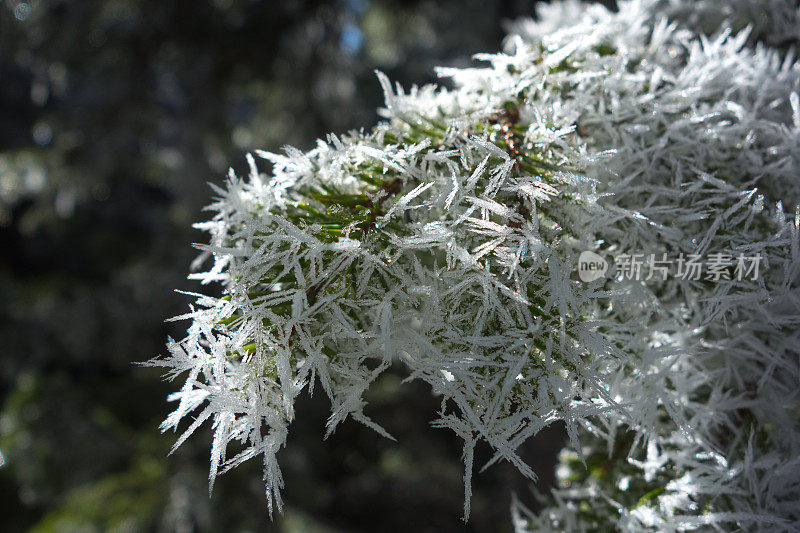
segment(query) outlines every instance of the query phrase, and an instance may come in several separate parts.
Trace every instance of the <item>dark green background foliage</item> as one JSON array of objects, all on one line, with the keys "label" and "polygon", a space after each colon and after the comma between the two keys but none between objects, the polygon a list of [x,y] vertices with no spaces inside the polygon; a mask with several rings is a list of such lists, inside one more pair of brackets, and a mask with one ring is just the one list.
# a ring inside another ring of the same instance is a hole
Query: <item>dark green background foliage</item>
[{"label": "dark green background foliage", "polygon": [[[400,384],[402,369],[395,369],[371,392],[369,413],[401,441],[395,445],[356,423],[347,423],[325,442],[322,438],[329,405],[322,393],[301,402],[287,448],[279,455],[286,474],[286,514],[269,522],[257,461],[222,477],[211,499],[206,492],[210,431],[196,435],[171,458],[165,457],[176,435],[160,435],[156,427],[170,409],[164,399],[174,386],[163,382],[158,371],[132,365],[163,352],[166,336],[181,337],[186,323],[164,321],[185,311],[190,299],[172,289],[217,291],[186,281],[195,243],[206,237],[190,228],[212,195],[207,182],[220,182],[229,164],[243,172],[245,152],[258,148],[276,151],[288,143],[308,150],[318,136],[374,124],[382,97],[372,70],[379,68],[404,85],[432,82],[434,65],[467,66],[471,54],[500,48],[503,20],[533,13],[531,0],[399,1],[117,0],[0,0],[0,403],[0,447],[7,463],[0,470],[0,527],[3,531],[124,530],[438,531],[459,528],[482,531],[510,528],[508,505],[512,489],[531,505],[529,485],[506,464],[475,476],[471,521],[461,523],[463,492],[460,442],[447,432],[427,427],[440,400],[422,384]],[[555,429],[539,438],[523,455],[543,476],[540,489],[552,482],[552,462],[562,437]]]}]

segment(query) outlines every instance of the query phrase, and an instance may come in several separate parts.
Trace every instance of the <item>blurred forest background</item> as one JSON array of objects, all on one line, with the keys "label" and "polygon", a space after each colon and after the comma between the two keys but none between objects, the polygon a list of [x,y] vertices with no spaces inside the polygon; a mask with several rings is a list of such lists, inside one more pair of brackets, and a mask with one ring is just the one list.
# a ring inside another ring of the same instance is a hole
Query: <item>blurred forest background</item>
[{"label": "blurred forest background", "polygon": [[[246,152],[259,148],[275,151],[288,144],[309,150],[318,136],[373,125],[383,98],[373,70],[377,68],[405,86],[434,82],[434,65],[469,66],[471,54],[500,50],[505,20],[533,15],[533,0],[328,0],[107,0],[0,0],[0,447],[6,463],[0,470],[0,529],[4,531],[497,531],[510,530],[509,507],[512,490],[529,506],[535,506],[530,484],[506,464],[475,475],[471,521],[462,523],[463,489],[460,441],[450,433],[427,426],[440,401],[424,384],[401,384],[401,368],[387,374],[370,395],[368,412],[400,440],[396,445],[353,421],[343,425],[329,440],[322,441],[329,405],[322,391],[301,403],[286,449],[279,454],[285,477],[285,514],[269,521],[258,461],[223,476],[209,499],[207,482],[210,430],[196,433],[173,457],[166,456],[177,435],[161,435],[156,427],[170,410],[165,398],[174,386],[162,380],[158,370],[133,365],[162,353],[168,335],[181,339],[187,323],[164,321],[186,311],[191,298],[173,290],[201,291],[201,287],[185,279],[196,252],[190,244],[207,239],[190,225],[205,218],[202,208],[213,197],[208,182],[220,183],[229,166],[244,172]],[[563,438],[559,427],[538,437],[522,455],[541,475],[539,490],[553,483],[552,465]]]}]

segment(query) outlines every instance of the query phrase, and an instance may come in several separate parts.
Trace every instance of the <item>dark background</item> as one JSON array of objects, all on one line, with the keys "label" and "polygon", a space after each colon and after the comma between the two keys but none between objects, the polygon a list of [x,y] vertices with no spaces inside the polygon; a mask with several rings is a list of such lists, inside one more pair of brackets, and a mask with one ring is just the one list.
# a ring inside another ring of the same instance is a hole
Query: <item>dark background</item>
[{"label": "dark background", "polygon": [[[229,165],[241,173],[248,150],[276,150],[287,143],[308,150],[319,136],[375,124],[382,96],[373,71],[376,67],[405,86],[433,82],[435,65],[467,66],[473,53],[498,51],[502,43],[504,20],[533,15],[533,0],[401,1],[389,0],[293,1],[225,0],[0,0],[0,419],[0,448],[7,464],[0,469],[0,529],[4,531],[174,531],[385,531],[510,530],[509,504],[512,491],[533,507],[532,485],[506,464],[475,475],[471,519],[464,525],[461,442],[450,433],[427,426],[440,402],[423,383],[401,384],[401,367],[385,375],[369,395],[368,413],[399,439],[398,445],[351,421],[323,442],[329,404],[322,393],[300,403],[287,448],[278,455],[285,473],[285,514],[269,522],[258,461],[223,476],[209,499],[207,485],[210,428],[198,432],[173,456],[165,457],[176,435],[161,435],[156,427],[170,410],[165,397],[179,385],[163,382],[158,371],[133,365],[164,352],[167,336],[182,338],[187,324],[164,320],[184,312],[192,299],[173,290],[218,291],[185,280],[195,253],[191,245],[207,238],[190,225],[207,217],[202,208],[213,196],[207,182],[220,183]],[[558,427],[529,443],[522,455],[542,476],[537,488],[545,491],[553,481],[552,463],[564,437]],[[487,459],[490,451],[482,449],[475,460]]]}]

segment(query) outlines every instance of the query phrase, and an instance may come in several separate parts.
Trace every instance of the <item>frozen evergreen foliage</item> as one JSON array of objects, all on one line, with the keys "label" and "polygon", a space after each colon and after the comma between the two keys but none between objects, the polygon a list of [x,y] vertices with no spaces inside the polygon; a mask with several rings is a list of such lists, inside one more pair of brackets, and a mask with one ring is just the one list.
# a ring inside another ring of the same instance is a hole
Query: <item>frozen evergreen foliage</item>
[{"label": "frozen evergreen foliage", "polygon": [[[761,13],[753,38],[741,19],[722,21],[710,2],[622,1],[618,13],[570,2],[541,7],[539,20],[515,22],[504,53],[478,56],[488,67],[440,70],[454,89],[427,87],[404,92],[379,75],[386,96],[385,121],[369,131],[329,137],[310,152],[258,153],[272,164],[271,175],[262,174],[252,157],[249,177],[230,176],[211,208],[214,218],[198,226],[212,235],[201,259],[213,257],[213,266],[193,278],[224,285],[222,297],[198,295],[186,339],[169,342],[170,356],[154,361],[185,381],[164,431],[191,419],[176,446],[206,421],[214,425],[210,479],[251,458],[261,457],[269,505],[280,510],[281,473],[275,455],[285,443],[296,396],[317,386],[331,399],[328,434],[349,417],[386,434],[365,412],[364,391],[396,359],[443,396],[435,426],[452,430],[464,440],[465,513],[468,517],[474,446],[484,440],[496,453],[490,462],[511,461],[528,478],[537,476],[518,456],[519,446],[545,426],[563,420],[570,439],[558,469],[561,486],[548,498],[549,506],[536,516],[517,504],[511,510],[517,530],[684,530],[712,528],[780,531],[800,529],[800,358],[800,243],[798,237],[800,186],[800,65],[789,52],[762,44],[795,38],[800,14],[789,2],[737,2],[736,16]],[[611,260],[624,254],[761,256],[759,276],[738,276],[732,267],[699,279],[610,276],[588,283],[578,280],[575,261],[585,249]]]}]

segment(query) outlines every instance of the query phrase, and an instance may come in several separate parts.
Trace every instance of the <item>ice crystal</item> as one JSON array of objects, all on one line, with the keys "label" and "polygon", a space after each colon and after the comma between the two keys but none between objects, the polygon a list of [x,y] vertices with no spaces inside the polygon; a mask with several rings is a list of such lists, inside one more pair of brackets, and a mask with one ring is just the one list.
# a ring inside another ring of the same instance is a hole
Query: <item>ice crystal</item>
[{"label": "ice crystal", "polygon": [[[211,234],[200,260],[214,259],[209,269],[191,277],[224,286],[221,297],[198,295],[186,338],[169,343],[169,356],[153,361],[186,381],[170,398],[178,404],[161,429],[173,429],[190,417],[176,447],[204,422],[213,424],[210,479],[249,459],[261,457],[269,506],[281,509],[282,476],[275,455],[285,443],[297,396],[320,385],[331,401],[328,434],[349,417],[391,437],[364,412],[364,391],[396,360],[442,395],[442,408],[432,425],[452,430],[464,440],[465,513],[468,517],[474,446],[484,440],[496,454],[483,468],[505,459],[532,480],[537,475],[518,455],[519,446],[549,424],[564,421],[570,441],[559,468],[561,486],[538,516],[515,503],[512,513],[517,530],[681,530],[715,527],[790,531],[800,527],[800,359],[800,246],[798,238],[800,187],[800,65],[788,47],[800,27],[800,12],[787,1],[737,1],[732,12],[720,12],[709,2],[636,0],[620,3],[619,12],[567,2],[540,7],[538,21],[515,21],[503,53],[477,56],[486,67],[440,70],[453,89],[429,86],[405,92],[378,73],[385,95],[384,121],[369,131],[329,137],[309,152],[257,153],[272,165],[267,176],[251,156],[249,176],[230,176],[211,207],[213,219],[197,226]],[[760,277],[734,277],[721,267],[714,278],[627,279],[612,275],[587,283],[576,276],[576,260],[586,249],[608,258],[624,254],[760,255]],[[228,457],[231,442],[241,451]]]}]

